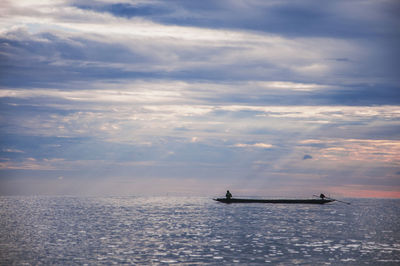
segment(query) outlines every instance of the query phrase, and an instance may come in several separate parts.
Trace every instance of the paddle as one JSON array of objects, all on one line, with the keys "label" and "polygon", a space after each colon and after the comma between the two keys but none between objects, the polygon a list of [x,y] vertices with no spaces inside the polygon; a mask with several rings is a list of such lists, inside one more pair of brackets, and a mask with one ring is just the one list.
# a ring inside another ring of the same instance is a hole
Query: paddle
[{"label": "paddle", "polygon": [[[337,201],[343,203],[350,205],[351,203],[339,200],[328,197],[325,196],[326,199]],[[320,196],[314,195],[312,196],[320,198]]]}]

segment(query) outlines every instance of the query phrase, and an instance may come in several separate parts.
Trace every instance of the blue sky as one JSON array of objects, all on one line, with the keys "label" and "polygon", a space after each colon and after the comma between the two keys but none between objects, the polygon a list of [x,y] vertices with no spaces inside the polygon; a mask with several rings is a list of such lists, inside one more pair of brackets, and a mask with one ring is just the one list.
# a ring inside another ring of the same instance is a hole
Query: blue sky
[{"label": "blue sky", "polygon": [[236,195],[285,196],[308,196],[321,192],[340,197],[400,197],[400,94],[399,89],[400,3],[390,0],[280,1],[123,1],[5,0],[0,5],[0,194],[137,195],[198,195],[211,196],[222,194],[228,188]]}]

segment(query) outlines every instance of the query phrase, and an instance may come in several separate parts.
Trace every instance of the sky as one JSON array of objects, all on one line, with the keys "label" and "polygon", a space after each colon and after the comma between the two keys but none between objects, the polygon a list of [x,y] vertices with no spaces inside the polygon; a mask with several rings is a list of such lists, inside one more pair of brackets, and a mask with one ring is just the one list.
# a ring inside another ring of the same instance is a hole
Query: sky
[{"label": "sky", "polygon": [[334,1],[306,0],[222,0],[218,1],[148,0],[3,0],[0,4],[0,195],[156,195],[211,196],[224,195],[228,188],[234,196],[279,196],[308,197],[322,192],[333,197],[400,197],[400,2],[395,0],[338,0]]}]

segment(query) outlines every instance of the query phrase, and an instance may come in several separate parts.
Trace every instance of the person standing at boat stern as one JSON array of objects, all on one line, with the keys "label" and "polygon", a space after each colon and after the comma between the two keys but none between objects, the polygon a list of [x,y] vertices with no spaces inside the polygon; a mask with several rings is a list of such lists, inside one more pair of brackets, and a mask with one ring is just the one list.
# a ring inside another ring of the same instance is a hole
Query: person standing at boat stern
[{"label": "person standing at boat stern", "polygon": [[230,200],[232,197],[232,195],[229,190],[227,190],[226,195],[226,199]]}]

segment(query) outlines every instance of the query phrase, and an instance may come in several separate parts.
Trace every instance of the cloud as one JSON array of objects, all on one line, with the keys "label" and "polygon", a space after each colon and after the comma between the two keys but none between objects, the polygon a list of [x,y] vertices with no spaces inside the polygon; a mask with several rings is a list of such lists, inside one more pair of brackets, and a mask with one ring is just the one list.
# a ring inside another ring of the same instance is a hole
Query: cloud
[{"label": "cloud", "polygon": [[21,150],[15,149],[6,148],[6,149],[1,150],[4,152],[11,153],[25,153],[25,152]]},{"label": "cloud", "polygon": [[[97,78],[110,79],[162,78],[189,79],[204,78],[222,80],[261,80],[272,81],[271,86],[288,87],[299,90],[308,90],[316,85],[299,86],[286,80],[291,76],[293,80],[304,81],[311,77],[318,81],[326,80],[328,74],[346,71],[351,65],[324,59],[347,55],[358,60],[371,53],[352,40],[321,38],[287,38],[274,34],[239,31],[232,29],[209,29],[191,26],[165,25],[145,19],[104,18],[105,14],[70,8],[69,13],[76,14],[77,18],[65,20],[61,14],[58,18],[52,13],[46,13],[55,28],[49,28],[48,24],[39,21],[30,23],[36,25],[34,30],[25,24],[10,21],[10,30],[3,32],[2,39],[6,63],[2,68],[7,74],[6,84],[17,86],[23,76],[25,83],[45,84],[62,80],[93,80]],[[40,71],[54,74],[45,76],[37,74]],[[89,17],[82,21],[80,17],[82,12]],[[22,66],[33,66],[28,73]],[[328,87],[330,83],[318,85]],[[38,19],[27,14],[33,20]]]},{"label": "cloud", "polygon": [[[119,177],[130,183],[148,180],[175,180],[173,184],[223,184],[249,191],[293,193],[281,187],[328,188],[338,191],[358,191],[379,184],[378,190],[398,190],[397,172],[399,164],[399,82],[397,53],[398,27],[397,4],[391,1],[337,1],[322,5],[308,0],[295,1],[167,1],[32,1],[2,1],[0,25],[0,146],[1,178],[33,178],[45,184],[47,178],[64,177],[56,184],[75,182],[86,188],[100,179],[109,184]],[[316,162],[312,169],[299,158]],[[79,183],[77,176],[84,176],[86,181]]]},{"label": "cloud", "polygon": [[308,151],[314,151],[312,152],[319,155],[313,155],[313,159],[318,160],[335,162],[333,161],[348,162],[369,162],[371,165],[375,163],[394,167],[399,163],[397,158],[400,155],[398,151],[399,145],[398,140],[388,139],[366,139],[336,138],[329,138],[325,137],[320,139],[308,139],[299,142],[302,144],[297,146],[299,150]]},{"label": "cloud", "polygon": [[235,144],[234,147],[245,148],[257,148],[268,149],[273,147],[273,145],[265,143],[259,143],[249,144],[237,143],[239,144]]},{"label": "cloud", "polygon": [[114,16],[127,18],[138,17],[147,17],[151,16],[158,17],[167,15],[173,12],[173,10],[170,6],[164,5],[160,5],[160,3],[155,4],[154,2],[148,1],[147,2],[143,1],[144,2],[133,3],[109,3],[99,4],[99,2],[90,2],[82,4],[81,5],[79,1],[75,6],[84,10],[93,10],[97,12],[107,12],[113,14]]},{"label": "cloud", "polygon": [[[23,87],[46,89],[65,89],[77,91],[89,87],[104,90],[116,84],[123,86],[128,83],[137,83],[137,80],[146,80],[149,86],[152,80],[161,83],[175,84],[180,87],[179,83],[186,84],[189,93],[198,92],[200,97],[207,97],[211,100],[229,99],[238,103],[247,102],[259,105],[266,104],[295,105],[337,105],[338,103],[352,105],[398,104],[399,94],[395,86],[391,84],[382,85],[380,81],[370,79],[373,75],[366,76],[362,84],[355,87],[351,83],[359,83],[359,79],[329,80],[329,76],[334,75],[345,68],[325,59],[325,54],[346,52],[354,55],[357,48],[354,44],[339,40],[332,46],[332,40],[291,40],[276,36],[214,30],[208,33],[202,29],[180,27],[174,29],[167,26],[152,24],[147,25],[149,32],[158,32],[160,36],[155,36],[150,39],[130,31],[130,24],[135,25],[136,22],[127,22],[127,30],[133,37],[105,32],[82,33],[52,32],[34,34],[22,28],[4,33],[1,40],[4,59],[0,65],[3,75],[2,84],[12,89]],[[317,61],[329,68],[329,72],[322,75],[313,71]],[[191,40],[191,35],[204,37],[202,40]],[[188,40],[182,39],[184,35],[188,35]],[[209,92],[203,96],[199,92]],[[312,48],[313,45],[324,48]],[[287,80],[290,75],[293,81]],[[208,34],[211,39],[204,38]],[[249,38],[251,43],[245,43]],[[308,82],[310,77],[314,82]],[[203,79],[202,85],[198,79]]]},{"label": "cloud", "polygon": [[[377,2],[373,1],[365,1],[361,4],[357,1],[338,1],[321,4],[306,0],[293,2],[289,1],[252,1],[248,2],[238,1],[204,1],[195,4],[190,2],[177,0],[178,1],[168,1],[168,4],[161,1],[155,1],[123,3],[115,3],[111,1],[85,3],[87,5],[77,4],[85,9],[111,13],[115,16],[132,18],[133,17],[149,17],[158,22],[165,24],[186,25],[210,28],[231,28],[245,30],[254,30],[270,32],[293,36],[333,36],[338,37],[359,36],[371,36],[382,34],[376,27],[369,30],[363,24],[367,22],[381,26],[389,25],[396,17],[392,10],[399,7],[394,1]],[[353,6],[359,7],[356,11]],[[312,10],[308,7],[312,5]]]}]

